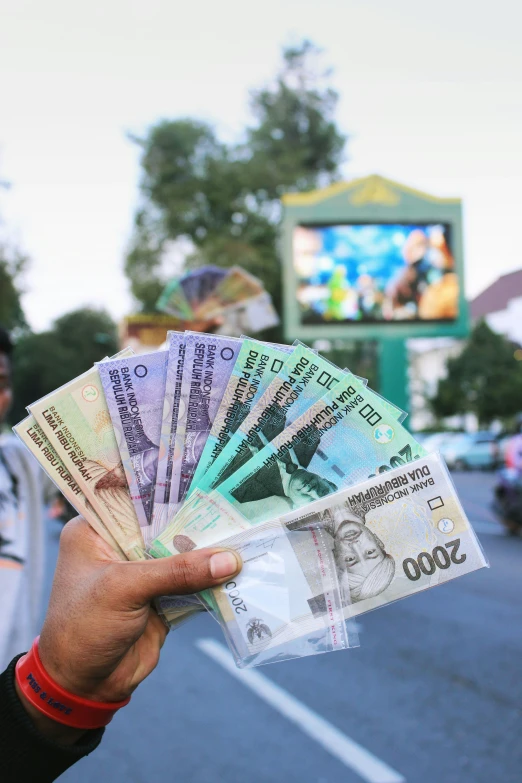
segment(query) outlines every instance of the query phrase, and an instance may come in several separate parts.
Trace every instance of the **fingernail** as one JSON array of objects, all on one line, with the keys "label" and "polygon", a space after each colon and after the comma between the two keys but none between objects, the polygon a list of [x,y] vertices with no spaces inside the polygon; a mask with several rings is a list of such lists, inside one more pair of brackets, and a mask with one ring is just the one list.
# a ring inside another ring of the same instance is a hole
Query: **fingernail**
[{"label": "fingernail", "polygon": [[232,552],[224,551],[212,555],[210,559],[210,571],[213,578],[218,579],[234,574],[238,569],[238,562],[236,557]]}]

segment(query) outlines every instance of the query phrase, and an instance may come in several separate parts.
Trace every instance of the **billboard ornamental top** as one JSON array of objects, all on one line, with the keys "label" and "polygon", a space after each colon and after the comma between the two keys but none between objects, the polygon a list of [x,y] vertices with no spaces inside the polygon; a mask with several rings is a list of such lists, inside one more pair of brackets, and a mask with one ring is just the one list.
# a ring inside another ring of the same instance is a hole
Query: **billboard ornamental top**
[{"label": "billboard ornamental top", "polygon": [[283,197],[284,213],[282,240],[284,268],[285,337],[308,339],[342,336],[354,339],[441,336],[466,336],[468,329],[467,306],[464,295],[461,208],[460,200],[433,197],[375,175],[361,180],[336,184],[322,190],[301,194],[288,194]]}]

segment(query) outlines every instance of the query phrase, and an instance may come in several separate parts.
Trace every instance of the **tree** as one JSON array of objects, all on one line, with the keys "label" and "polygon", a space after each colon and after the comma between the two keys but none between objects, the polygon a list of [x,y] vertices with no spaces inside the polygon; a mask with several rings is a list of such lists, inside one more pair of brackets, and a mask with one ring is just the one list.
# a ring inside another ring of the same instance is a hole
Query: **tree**
[{"label": "tree", "polygon": [[[21,286],[21,278],[29,260],[15,247],[0,236],[0,324],[9,330],[27,326],[21,302],[22,291]],[[8,184],[0,180],[0,187],[8,187]],[[3,224],[0,217],[0,229]]]},{"label": "tree", "polygon": [[56,320],[49,331],[36,334],[32,333],[22,335],[16,343],[13,358],[14,404],[10,415],[10,419],[14,424],[26,415],[26,406],[87,370],[97,361],[118,351],[118,338],[115,324],[106,312],[84,308],[66,314]]},{"label": "tree", "polygon": [[210,263],[225,267],[238,264],[262,279],[279,310],[281,303],[281,267],[276,245],[280,215],[280,197],[286,191],[300,191],[328,184],[338,178],[346,140],[333,121],[338,96],[328,84],[329,73],[320,69],[320,51],[308,40],[299,46],[284,49],[282,66],[273,83],[251,93],[250,103],[254,124],[246,129],[241,143],[227,145],[220,142],[212,126],[194,119],[165,120],[153,126],[144,139],[135,139],[142,148],[141,206],[136,215],[134,237],[124,266],[133,294],[144,311],[152,311],[168,275],[162,267],[165,248],[172,239],[189,238],[194,250],[185,260],[188,267]]},{"label": "tree", "polygon": [[482,320],[475,325],[464,349],[460,355],[447,361],[447,377],[440,381],[435,396],[429,401],[435,416],[439,418],[472,412],[476,415],[481,425],[489,425],[494,419],[511,417],[522,410],[522,363],[516,360],[514,354],[518,346],[495,332]]},{"label": "tree", "polygon": [[19,283],[20,277],[26,264],[26,258],[16,251],[11,250],[6,246],[0,244],[0,323],[7,329],[27,326],[21,302],[21,296],[22,292]]}]

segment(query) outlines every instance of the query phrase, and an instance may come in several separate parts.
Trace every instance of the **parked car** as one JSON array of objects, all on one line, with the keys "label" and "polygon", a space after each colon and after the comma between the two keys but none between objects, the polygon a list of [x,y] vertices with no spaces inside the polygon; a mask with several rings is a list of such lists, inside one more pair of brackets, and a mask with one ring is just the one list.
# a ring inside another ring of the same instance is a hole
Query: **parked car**
[{"label": "parked car", "polygon": [[421,442],[424,448],[431,453],[437,451],[439,451],[445,458],[447,449],[449,449],[454,442],[464,434],[463,432],[440,432],[436,433],[431,433],[425,436],[425,437]]},{"label": "parked car", "polygon": [[496,435],[488,431],[480,431],[475,433],[462,434],[441,450],[449,467],[458,470],[466,470],[475,468],[487,470],[494,470],[499,465],[499,449]]},{"label": "parked car", "polygon": [[429,452],[439,451],[445,444],[450,442],[456,435],[460,435],[464,433],[444,432],[437,432],[435,433],[424,434],[423,440],[420,441],[425,449]]}]

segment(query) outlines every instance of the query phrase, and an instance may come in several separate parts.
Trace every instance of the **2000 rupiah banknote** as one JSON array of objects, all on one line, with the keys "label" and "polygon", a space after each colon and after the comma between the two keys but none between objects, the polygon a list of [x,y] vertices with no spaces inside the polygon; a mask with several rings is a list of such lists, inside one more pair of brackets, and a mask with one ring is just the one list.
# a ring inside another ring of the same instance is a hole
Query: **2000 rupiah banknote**
[{"label": "2000 rupiah banknote", "polygon": [[346,644],[346,621],[361,614],[487,566],[487,560],[459,501],[452,480],[440,455],[431,454],[332,495],[220,543],[239,552],[243,560],[243,571],[230,582],[210,591],[213,601],[209,604],[223,626],[228,641],[239,665],[251,665],[343,648]]}]

